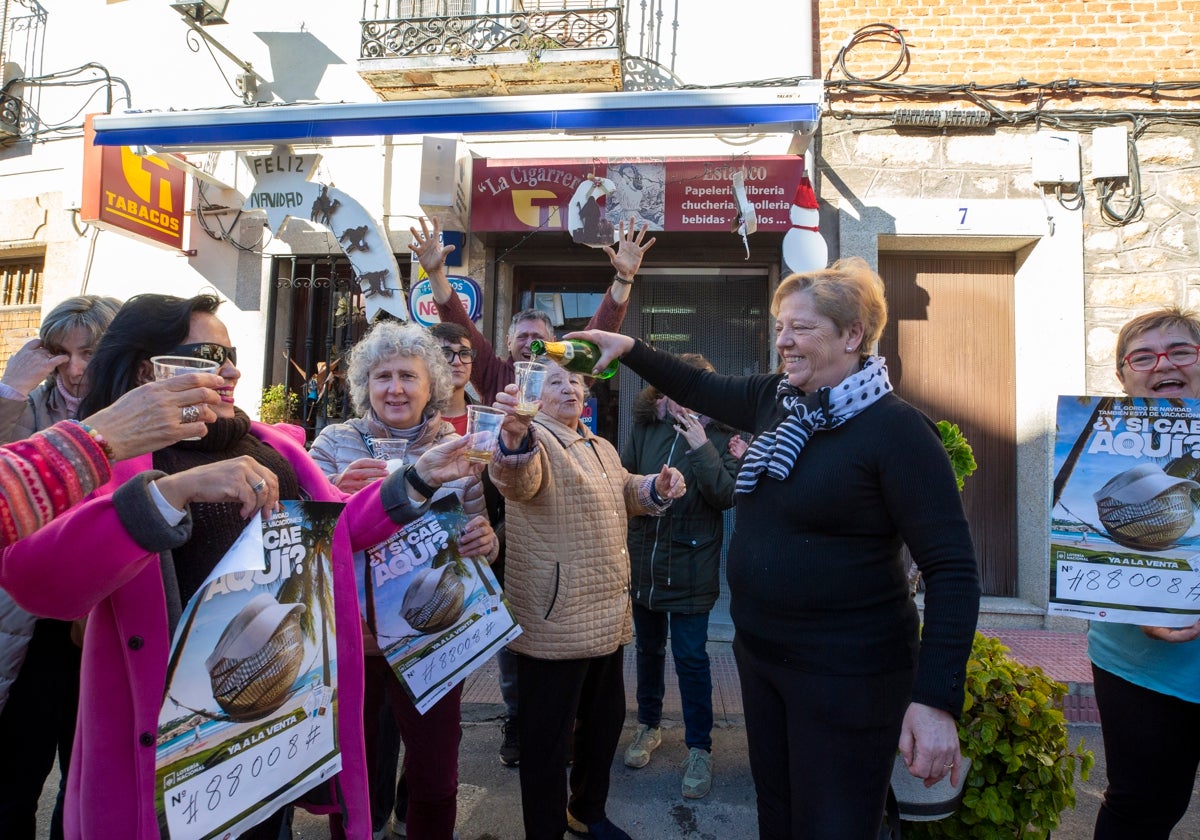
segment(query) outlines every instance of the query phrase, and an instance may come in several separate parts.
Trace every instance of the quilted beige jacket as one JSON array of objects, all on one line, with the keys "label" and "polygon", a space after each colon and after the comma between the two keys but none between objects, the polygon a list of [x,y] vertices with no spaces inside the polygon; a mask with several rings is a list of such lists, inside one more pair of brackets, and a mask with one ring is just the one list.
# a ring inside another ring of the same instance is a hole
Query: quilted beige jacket
[{"label": "quilted beige jacket", "polygon": [[540,415],[533,425],[533,443],[528,453],[498,454],[489,469],[492,480],[506,499],[507,545],[505,587],[511,609],[524,632],[508,646],[520,654],[546,659],[579,659],[608,655],[633,638],[629,592],[630,566],[626,546],[627,524],[629,516],[662,513],[649,494],[655,476],[638,476],[626,472],[613,445],[580,426],[582,432]]},{"label": "quilted beige jacket", "polygon": [[[388,436],[387,428],[377,419],[372,411],[367,418],[355,418],[343,423],[325,426],[313,442],[309,454],[332,482],[356,459],[373,457],[365,438]],[[425,425],[415,440],[410,442],[406,452],[405,462],[412,463],[430,448],[457,435],[452,425],[443,420],[440,413],[434,413],[425,421]],[[474,476],[451,482],[444,486],[454,490],[458,495],[468,516],[487,515],[482,482],[479,477]],[[487,559],[490,563],[498,555],[498,541]]]}]

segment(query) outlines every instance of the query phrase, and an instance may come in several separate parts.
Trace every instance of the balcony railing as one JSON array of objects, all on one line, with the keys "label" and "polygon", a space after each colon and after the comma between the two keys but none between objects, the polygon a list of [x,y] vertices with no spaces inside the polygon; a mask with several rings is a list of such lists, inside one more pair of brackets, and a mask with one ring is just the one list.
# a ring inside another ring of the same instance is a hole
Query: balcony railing
[{"label": "balcony railing", "polygon": [[[483,54],[519,51],[526,53],[531,63],[537,63],[548,49],[623,49],[621,8],[610,0],[610,5],[594,7],[585,3],[562,3],[569,8],[526,11],[522,9],[481,13],[454,13],[456,9],[472,10],[483,3],[406,0],[365,1],[364,7],[360,58],[369,59],[441,57],[473,63]],[[525,7],[526,3],[517,3],[496,5]]]}]

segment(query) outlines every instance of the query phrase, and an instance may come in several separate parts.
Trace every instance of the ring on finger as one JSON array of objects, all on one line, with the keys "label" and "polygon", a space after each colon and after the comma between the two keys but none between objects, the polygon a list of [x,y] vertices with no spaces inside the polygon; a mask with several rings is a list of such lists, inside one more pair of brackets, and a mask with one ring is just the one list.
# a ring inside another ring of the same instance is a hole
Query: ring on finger
[{"label": "ring on finger", "polygon": [[261,492],[266,488],[267,484],[266,479],[260,479],[256,484],[252,485],[252,489],[256,495]]},{"label": "ring on finger", "polygon": [[183,406],[181,412],[181,418],[183,423],[193,423],[199,421],[201,416],[201,412],[199,407],[195,405]]}]

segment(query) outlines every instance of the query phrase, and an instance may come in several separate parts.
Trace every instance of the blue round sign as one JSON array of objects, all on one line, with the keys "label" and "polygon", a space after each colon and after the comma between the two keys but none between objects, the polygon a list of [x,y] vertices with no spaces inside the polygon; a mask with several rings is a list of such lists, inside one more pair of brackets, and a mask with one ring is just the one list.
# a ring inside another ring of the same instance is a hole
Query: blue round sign
[{"label": "blue round sign", "polygon": [[[428,328],[439,321],[430,282],[427,278],[420,281],[412,287],[409,304],[413,320]],[[482,314],[482,293],[478,284],[471,277],[450,275],[446,278],[463,303],[464,307],[472,321],[478,321]]]}]

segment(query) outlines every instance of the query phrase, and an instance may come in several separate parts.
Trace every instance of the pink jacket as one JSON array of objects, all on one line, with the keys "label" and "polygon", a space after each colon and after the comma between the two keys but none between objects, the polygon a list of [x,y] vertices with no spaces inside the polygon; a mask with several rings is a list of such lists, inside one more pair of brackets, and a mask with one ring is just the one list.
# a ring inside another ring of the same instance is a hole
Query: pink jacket
[{"label": "pink jacket", "polygon": [[[154,797],[155,732],[164,690],[170,643],[166,602],[159,551],[170,546],[141,546],[123,525],[112,495],[120,485],[152,466],[148,455],[114,464],[112,479],[86,502],[0,555],[0,583],[24,608],[38,615],[69,620],[89,613],[84,646],[79,714],[66,799],[65,828],[67,838],[159,840]],[[380,498],[389,482],[378,482],[349,498],[333,487],[302,447],[303,433],[298,427],[252,424],[252,433],[290,460],[302,488],[315,500],[348,502],[335,532],[333,558],[335,608],[337,616],[339,738],[343,767],[339,780],[346,811],[346,833],[351,840],[371,840],[371,827],[361,711],[363,707],[363,653],[352,551],[378,543],[397,529]],[[407,507],[392,511],[408,519]]]}]

